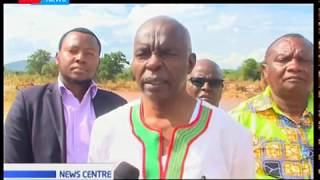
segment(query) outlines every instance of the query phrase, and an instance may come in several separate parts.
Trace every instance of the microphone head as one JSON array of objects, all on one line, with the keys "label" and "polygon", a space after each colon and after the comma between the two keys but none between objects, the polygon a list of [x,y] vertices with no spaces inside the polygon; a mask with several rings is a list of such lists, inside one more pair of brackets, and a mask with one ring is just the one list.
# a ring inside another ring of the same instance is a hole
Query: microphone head
[{"label": "microphone head", "polygon": [[138,169],[130,164],[126,162],[122,162],[115,168],[114,173],[114,179],[138,179],[139,175],[139,169]]}]

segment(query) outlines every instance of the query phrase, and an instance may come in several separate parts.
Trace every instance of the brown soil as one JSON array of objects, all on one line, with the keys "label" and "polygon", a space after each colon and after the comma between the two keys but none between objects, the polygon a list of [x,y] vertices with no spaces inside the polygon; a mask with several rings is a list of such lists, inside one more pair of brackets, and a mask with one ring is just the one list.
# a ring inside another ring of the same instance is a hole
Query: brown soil
[{"label": "brown soil", "polygon": [[[247,98],[241,97],[229,97],[223,96],[220,103],[220,107],[225,110],[228,111],[235,107],[241,102]],[[115,91],[115,93],[116,93],[123,97],[128,101],[131,101],[135,99],[139,98],[140,94],[140,92],[135,92],[119,91]]]}]

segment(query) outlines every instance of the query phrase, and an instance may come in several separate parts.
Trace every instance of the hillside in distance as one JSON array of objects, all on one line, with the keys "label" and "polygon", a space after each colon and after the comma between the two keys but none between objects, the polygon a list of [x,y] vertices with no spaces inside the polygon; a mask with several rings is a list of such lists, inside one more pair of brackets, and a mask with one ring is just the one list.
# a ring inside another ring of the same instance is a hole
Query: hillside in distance
[{"label": "hillside in distance", "polygon": [[[27,64],[27,60],[17,60],[19,61],[15,61],[10,63],[4,64],[4,68],[7,70],[14,71],[26,72],[27,70],[26,68]],[[52,57],[51,56],[50,61],[55,61],[55,59],[56,58]]]},{"label": "hillside in distance", "polygon": [[4,68],[7,70],[15,71],[19,71],[26,72],[27,60],[18,60],[20,61],[16,61],[11,63],[4,64]]}]

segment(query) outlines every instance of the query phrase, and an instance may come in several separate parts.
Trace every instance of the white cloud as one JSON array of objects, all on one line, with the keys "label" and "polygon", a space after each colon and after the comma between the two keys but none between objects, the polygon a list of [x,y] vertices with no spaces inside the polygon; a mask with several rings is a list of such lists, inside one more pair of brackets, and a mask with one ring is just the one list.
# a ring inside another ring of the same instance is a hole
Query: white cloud
[{"label": "white cloud", "polygon": [[127,33],[133,35],[134,33],[141,24],[148,19],[156,16],[163,15],[169,16],[175,18],[179,21],[183,20],[181,19],[186,19],[186,15],[187,13],[191,20],[192,19],[202,16],[206,15],[209,12],[205,5],[197,4],[148,4],[150,5],[141,6],[143,5],[138,5],[133,8],[128,16],[128,24],[129,26],[127,30]]},{"label": "white cloud", "polygon": [[[110,28],[117,25],[121,25],[126,22],[124,18],[115,13],[115,6],[123,13],[124,5],[120,6],[120,5],[83,5],[53,6],[11,5],[4,5],[4,35],[5,47],[9,40],[10,41],[17,39],[28,39],[30,42],[30,46],[34,49],[44,48],[53,54],[57,51],[58,42],[61,36],[70,29],[77,27],[85,27],[93,30],[96,27],[103,27]],[[9,57],[10,53],[5,53],[5,60],[11,60],[15,57]],[[21,55],[25,58],[32,52]],[[106,42],[101,38],[102,43]]]},{"label": "white cloud", "polygon": [[[163,15],[169,16],[174,18],[181,22],[189,22],[189,24],[197,21],[197,18],[204,17],[213,12],[206,5],[196,4],[150,4],[146,5],[138,5],[134,6],[128,14],[127,18],[123,24],[122,28],[117,29],[112,32],[117,37],[120,43],[125,43],[122,41],[128,41],[132,42],[136,31],[141,24],[148,19],[156,16]],[[185,27],[187,25],[184,23]],[[185,15],[188,14],[188,16]]]},{"label": "white cloud", "polygon": [[235,69],[241,66],[242,61],[246,58],[245,57],[244,55],[237,52],[233,52],[231,53],[226,57],[224,61],[220,62],[223,64],[221,64],[221,68],[228,67],[228,69]]},{"label": "white cloud", "polygon": [[[72,28],[81,26],[86,27],[91,29],[98,26],[104,26],[109,27],[121,24],[125,23],[124,22],[123,18],[119,17],[119,16],[108,13],[108,11],[100,11],[109,6],[92,6],[78,5],[71,7],[74,5],[59,7],[59,9],[54,6],[32,6],[28,6],[16,7],[16,9],[10,8],[14,12],[10,12],[10,16],[5,15],[4,30],[11,33],[6,33],[6,38],[10,38],[13,36],[40,38],[56,37],[61,35],[68,30]],[[71,8],[75,12],[70,12]],[[68,16],[64,15],[68,13]],[[21,28],[16,28],[20,26]]]},{"label": "white cloud", "polygon": [[256,49],[252,51],[249,53],[248,52],[247,58],[253,58],[258,62],[262,62],[264,60],[264,56],[266,51],[266,48],[258,48],[260,49]]},{"label": "white cloud", "polygon": [[232,28],[233,32],[238,33],[240,31],[239,28],[235,26],[235,27]]},{"label": "white cloud", "polygon": [[[214,22],[206,27],[206,29],[208,32],[212,32],[219,31],[229,28],[231,28],[236,22],[238,18],[236,15],[230,15],[222,14],[216,19],[218,20],[213,20]],[[216,21],[218,22],[215,22]]]},{"label": "white cloud", "polygon": [[261,5],[257,6],[237,5],[195,4],[132,4],[128,5],[124,4],[82,4],[73,4],[66,6],[40,6],[4,4],[4,59],[5,63],[14,60],[19,60],[25,58],[39,48],[43,48],[54,54],[57,50],[58,42],[63,33],[64,33],[72,28],[81,26],[86,27],[96,32],[102,44],[102,48],[103,52],[108,52],[116,50],[127,52],[126,56],[130,59],[132,50],[132,41],[137,29],[145,20],[158,15],[165,15],[170,16],[176,19],[187,27],[191,35],[193,49],[197,54],[199,58],[207,58],[212,59],[216,62],[223,68],[230,68],[234,69],[240,66],[243,60],[250,57],[257,59],[258,61],[263,59],[264,48],[277,37],[286,33],[293,32],[297,32],[302,34],[312,41],[313,39],[313,8],[295,6],[292,10],[290,5],[274,6],[267,6]]},{"label": "white cloud", "polygon": [[201,59],[209,59],[214,61],[218,63],[219,65],[219,61],[224,57],[220,55],[222,54],[220,54],[215,52],[202,51],[198,51],[197,53],[196,51],[196,56],[198,60]]},{"label": "white cloud", "polygon": [[263,61],[265,50],[265,48],[259,48],[257,49],[250,51],[252,52],[246,53],[232,52],[228,54],[223,58],[225,59],[221,59],[218,64],[220,65],[222,69],[236,69],[240,67],[241,66],[243,61],[249,58],[253,58],[258,62],[259,62]]},{"label": "white cloud", "polygon": [[194,4],[150,4],[143,6],[139,5],[134,7],[130,13],[128,17],[130,23],[135,24],[139,26],[141,23],[150,18],[156,16],[161,15],[165,15],[170,16],[174,18],[179,18],[179,16],[183,16],[187,15],[184,13],[188,13],[189,16],[198,16],[202,15],[207,11],[203,11],[205,7],[204,5]]}]

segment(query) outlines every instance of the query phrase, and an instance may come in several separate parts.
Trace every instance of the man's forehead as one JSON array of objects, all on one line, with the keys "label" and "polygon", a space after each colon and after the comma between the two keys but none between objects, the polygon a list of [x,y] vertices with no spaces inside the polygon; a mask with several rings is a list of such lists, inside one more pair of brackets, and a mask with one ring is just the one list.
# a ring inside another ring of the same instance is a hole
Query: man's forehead
[{"label": "man's forehead", "polygon": [[284,53],[287,52],[289,53],[295,49],[299,48],[300,49],[304,51],[305,50],[310,50],[312,47],[306,40],[302,38],[291,37],[288,37],[280,39],[270,48],[273,50],[277,52],[277,51],[284,52]]},{"label": "man's forehead", "polygon": [[282,53],[287,54],[291,53],[294,48],[293,41],[290,39],[281,39],[277,41],[271,48],[271,53],[274,54]]},{"label": "man's forehead", "polygon": [[184,33],[180,30],[183,30],[177,26],[175,26],[168,24],[151,24],[147,26],[145,26],[138,31],[135,38],[135,41],[144,41],[156,38],[159,40],[162,40],[166,38],[183,38]]},{"label": "man's forehead", "polygon": [[197,63],[192,72],[192,74],[196,75],[199,74],[203,74],[208,75],[206,74],[211,74],[215,76],[219,76],[219,79],[222,75],[220,70],[214,63],[204,62],[200,62],[198,63]]},{"label": "man's forehead", "polygon": [[74,32],[70,32],[66,35],[65,39],[78,37],[79,36],[86,35],[90,36],[90,35],[85,33],[73,31]]},{"label": "man's forehead", "polygon": [[77,42],[81,40],[79,39],[83,39],[86,40],[90,42],[96,42],[96,39],[92,36],[89,34],[84,33],[80,32],[70,32],[70,34],[69,32],[65,38],[64,38],[63,42],[72,43],[72,41],[77,41]]},{"label": "man's forehead", "polygon": [[310,58],[313,59],[313,47],[312,43],[305,39],[300,37],[285,37],[280,39],[275,42],[271,46],[267,51],[266,54],[266,61],[269,61],[273,59],[277,56],[280,55],[288,56],[293,53],[297,53],[297,55],[299,55],[303,56],[308,59]]},{"label": "man's forehead", "polygon": [[144,29],[164,27],[172,27],[177,28],[182,27],[182,24],[181,24],[177,21],[173,19],[168,17],[164,17],[160,16],[160,17],[153,18],[145,22],[139,27],[138,32],[141,31],[145,30]]},{"label": "man's forehead", "polygon": [[207,69],[211,71],[215,71],[219,70],[219,67],[215,62],[208,59],[202,59],[204,60],[199,60],[196,62],[195,69]]},{"label": "man's forehead", "polygon": [[72,32],[68,34],[63,41],[62,46],[70,46],[75,44],[79,44],[80,42],[79,34],[77,34],[73,32]]},{"label": "man's forehead", "polygon": [[213,70],[212,68],[207,66],[198,65],[194,67],[192,73],[193,74],[212,74]]},{"label": "man's forehead", "polygon": [[[98,49],[99,47],[97,41],[94,37],[89,34],[84,33],[80,32],[71,32],[67,34],[67,35],[64,39],[62,43],[62,47],[68,47],[66,48],[75,47],[84,47],[88,49]],[[88,43],[83,43],[83,41],[84,40]]]}]

